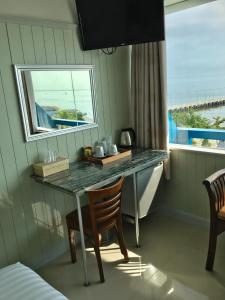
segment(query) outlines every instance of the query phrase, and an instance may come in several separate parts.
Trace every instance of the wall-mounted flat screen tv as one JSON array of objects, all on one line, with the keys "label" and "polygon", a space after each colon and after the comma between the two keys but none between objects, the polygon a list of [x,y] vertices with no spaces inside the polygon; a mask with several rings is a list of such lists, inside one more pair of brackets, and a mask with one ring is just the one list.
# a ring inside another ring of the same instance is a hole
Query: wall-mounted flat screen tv
[{"label": "wall-mounted flat screen tv", "polygon": [[164,7],[163,0],[76,0],[77,11],[78,15],[80,28],[81,32],[83,49],[86,50],[106,48],[149,42],[164,40],[165,38],[164,23]]}]

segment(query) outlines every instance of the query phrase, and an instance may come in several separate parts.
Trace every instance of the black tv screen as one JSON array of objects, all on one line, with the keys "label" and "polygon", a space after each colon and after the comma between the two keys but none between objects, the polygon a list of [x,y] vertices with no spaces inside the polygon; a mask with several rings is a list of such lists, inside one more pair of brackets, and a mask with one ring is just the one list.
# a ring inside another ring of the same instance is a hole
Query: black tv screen
[{"label": "black tv screen", "polygon": [[125,45],[129,45],[148,42],[159,41],[165,39],[164,24],[164,7],[163,0],[76,0],[77,9],[81,33],[83,48],[85,50],[107,48]]}]

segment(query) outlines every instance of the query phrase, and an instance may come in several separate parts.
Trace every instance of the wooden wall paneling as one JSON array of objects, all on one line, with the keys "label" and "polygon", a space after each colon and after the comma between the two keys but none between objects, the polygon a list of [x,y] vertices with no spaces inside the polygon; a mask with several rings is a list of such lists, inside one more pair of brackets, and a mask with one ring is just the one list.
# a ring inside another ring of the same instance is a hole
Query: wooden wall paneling
[{"label": "wooden wall paneling", "polygon": [[[37,254],[36,258],[32,263],[31,265],[35,267],[38,263],[43,261],[45,256],[45,239],[42,234],[43,233],[42,226],[42,220],[44,209],[43,201],[44,193],[42,189],[42,186],[38,184],[32,179],[31,180],[29,186],[32,192],[32,196],[31,198],[32,204],[33,218],[33,222],[36,226],[36,232],[34,232],[32,236],[32,240],[35,246]],[[39,161],[37,142],[31,142],[27,145],[27,149],[28,163],[30,166],[34,163]],[[33,171],[30,172],[33,173]]]},{"label": "wooden wall paneling", "polygon": [[78,38],[79,34],[79,32],[77,31],[79,31],[77,26],[75,26],[75,30],[73,32],[73,36],[74,52],[76,64],[82,64],[80,65],[84,64],[84,59],[83,52],[81,48],[80,39]]},{"label": "wooden wall paneling", "polygon": [[[35,249],[34,256],[42,260],[44,252],[44,246],[41,239],[41,232],[39,223],[40,215],[42,215],[42,205],[40,199],[43,193],[40,186],[35,183],[28,174],[26,178],[30,181],[26,185],[29,191],[29,195],[31,203],[33,214],[33,221],[28,225],[33,224],[33,232],[31,229],[32,238],[34,238],[33,244]],[[36,64],[36,59],[34,47],[34,41],[33,36],[32,27],[28,25],[20,25],[20,31],[24,61],[25,64]],[[30,174],[33,172],[31,167],[33,163],[39,161],[39,157],[37,143],[35,140],[34,142],[30,142],[25,144],[26,145],[26,149],[28,162],[28,166],[30,166]]]},{"label": "wooden wall paneling", "polygon": [[[88,134],[84,134],[84,131],[80,131],[76,133],[76,140],[77,152],[78,160],[82,154],[82,147],[85,145],[89,144],[90,138],[89,139],[87,138],[86,140],[86,135]],[[77,34],[74,33],[73,38],[74,47],[75,59],[76,64],[84,64],[84,56],[83,52],[80,47],[80,44],[78,39]],[[77,28],[76,29],[77,31]],[[91,142],[90,143],[91,145]]]},{"label": "wooden wall paneling", "polygon": [[[165,181],[165,188],[166,190],[163,197],[164,197],[164,202],[166,202],[168,206],[172,206],[175,205],[175,199],[172,193],[167,192],[167,190],[170,191],[175,191],[179,194],[181,194],[181,191],[178,189],[180,188],[179,184],[176,184],[176,183],[179,178],[176,162],[179,160],[179,152],[177,151],[172,151],[170,160],[171,168],[171,178],[169,181]],[[179,201],[182,201],[180,198]],[[176,170],[175,172],[173,171]]]},{"label": "wooden wall paneling", "polygon": [[[96,102],[96,106],[97,108],[97,103],[102,103],[102,95],[100,89],[100,83],[99,85],[100,80],[99,71],[99,67],[97,57],[98,50],[96,50],[91,52],[91,61],[93,66],[94,64],[94,74],[95,90]],[[91,131],[91,143],[93,147],[94,147],[101,138],[102,136],[100,128],[100,127],[99,123],[97,128],[92,128]],[[104,132],[105,130],[105,123],[104,125]],[[98,111],[97,114],[98,116]],[[104,118],[104,113],[103,116]]]},{"label": "wooden wall paneling", "polygon": [[[64,33],[63,29],[54,29],[54,33],[55,47],[56,52],[57,64],[66,64],[66,55],[64,37]],[[61,136],[57,136],[57,140],[58,144],[59,154],[62,156],[68,157],[68,151],[67,140],[66,135],[59,135]]]},{"label": "wooden wall paneling", "polygon": [[0,254],[1,252],[0,259],[0,265],[3,266],[7,266],[8,264],[8,259],[6,249],[4,237],[4,234],[1,222],[0,223]]},{"label": "wooden wall paneling", "polygon": [[111,95],[110,94],[109,87],[110,81],[108,72],[107,59],[108,59],[107,55],[102,52],[99,52],[99,62],[100,66],[101,82],[102,97],[104,101],[104,113],[105,125],[106,131],[108,136],[112,136],[113,127],[112,124],[112,113],[110,99]]},{"label": "wooden wall paneling", "polygon": [[[73,46],[74,52],[75,64],[80,65],[78,64],[83,64],[83,54],[81,50],[77,35],[77,28],[76,26],[73,32]],[[82,153],[82,148],[84,145],[84,141],[83,132],[81,131],[79,131],[75,133],[76,143],[76,159],[80,159],[80,157]]]},{"label": "wooden wall paneling", "polygon": [[[15,260],[19,260],[20,256],[18,247],[17,235],[15,229],[15,225],[13,221],[12,208],[12,203],[9,192],[10,180],[16,180],[13,174],[16,172],[15,168],[13,164],[15,160],[11,138],[10,128],[8,124],[6,106],[5,107],[2,85],[0,80],[0,108],[1,106],[0,115],[0,174],[0,220],[2,232],[2,239],[5,243],[1,245],[5,248],[6,252],[0,252],[0,257],[3,262],[5,257],[7,257],[7,263]],[[0,46],[0,58],[1,56],[1,44]],[[5,141],[2,144],[1,141]],[[3,265],[7,264],[5,262]],[[5,179],[8,178],[8,180]]]},{"label": "wooden wall paneling", "polygon": [[[85,129],[87,130],[83,130],[84,144],[84,146],[88,146],[92,145],[91,132],[91,130],[89,129]],[[92,65],[92,62],[91,51],[83,51],[83,63],[87,65]]]},{"label": "wooden wall paneling", "polygon": [[26,249],[30,249],[31,253],[33,250],[29,232],[28,222],[30,221],[30,217],[32,213],[30,202],[25,186],[25,180],[27,173],[27,158],[25,145],[23,142],[23,137],[22,126],[19,111],[19,105],[16,91],[15,90],[15,83],[13,71],[11,64],[14,63],[23,63],[24,59],[22,49],[19,25],[17,24],[7,24],[7,32],[10,45],[10,56],[8,62],[10,65],[7,69],[6,67],[3,77],[6,81],[2,83],[5,91],[6,102],[8,113],[9,123],[11,127],[11,131],[13,142],[14,153],[16,162],[15,163],[17,178],[17,184],[12,188],[10,192],[12,195],[14,205],[12,212],[16,230],[19,237],[18,241],[21,253],[21,260],[28,263],[26,253]]},{"label": "wooden wall paneling", "polygon": [[[214,156],[212,155],[203,154],[205,159],[205,163],[206,167],[205,166],[206,177],[207,177],[216,171],[216,160]],[[197,154],[198,157],[201,155]]]},{"label": "wooden wall paneling", "polygon": [[46,64],[46,52],[44,42],[44,35],[42,26],[32,26],[32,31],[34,47],[36,62],[38,64]]},{"label": "wooden wall paneling", "polygon": [[[130,51],[129,46],[126,47],[122,47],[121,49],[120,56],[119,60],[121,68],[120,72],[118,72],[118,75],[120,79],[120,95],[121,95],[118,107],[118,113],[121,117],[122,115],[121,121],[121,128],[122,128],[126,127],[129,122],[129,116],[130,104],[129,106],[130,98],[129,100],[130,94],[129,90],[130,84],[130,77],[129,72],[126,71],[131,69],[130,68]],[[121,114],[120,110],[120,106],[122,110],[122,114]]]},{"label": "wooden wall paneling", "polygon": [[82,148],[84,145],[84,138],[83,133],[82,131],[78,131],[77,133],[76,131],[76,146],[77,151],[76,153],[78,161],[80,158],[81,160],[82,152]]},{"label": "wooden wall paneling", "polygon": [[[118,69],[115,68],[115,75],[117,76],[118,80],[118,90],[119,90],[117,102],[117,115],[120,116],[118,120],[117,135],[117,139],[118,137],[118,133],[120,133],[120,129],[125,127],[128,123],[129,102],[128,95],[126,95],[128,91],[125,90],[124,87],[129,86],[128,80],[128,76],[127,71],[129,68],[127,56],[128,56],[128,47],[121,47],[117,60],[120,62],[120,68],[118,73]],[[120,114],[120,109],[124,113]]]},{"label": "wooden wall paneling", "polygon": [[[57,239],[57,236],[52,234],[52,225],[56,222],[53,222],[54,218],[54,211],[55,207],[54,198],[54,191],[45,187],[39,187],[41,192],[42,198],[40,205],[42,206],[42,212],[38,219],[39,225],[42,232],[41,235],[44,247],[44,259],[48,261],[51,250],[51,244],[54,244]],[[32,26],[32,30],[34,46],[36,62],[38,64],[46,64],[48,63],[47,59],[50,51],[54,51],[50,45],[47,51],[46,48],[46,35],[50,36],[49,35],[42,26]],[[46,140],[41,140],[37,141],[37,146],[40,160],[40,156],[46,155],[49,149],[48,139],[44,139]],[[51,44],[51,39],[48,45]]]},{"label": "wooden wall paneling", "polygon": [[121,65],[117,65],[115,62],[119,60],[121,55],[122,49],[119,47],[115,53],[109,57],[110,61],[110,69],[112,78],[111,81],[111,93],[112,97],[111,98],[113,102],[113,105],[111,105],[113,114],[114,126],[114,139],[117,144],[119,141],[119,132],[121,128],[121,119],[123,118],[120,118],[119,110],[122,109],[122,105],[120,103],[120,75],[117,74],[123,73],[123,70]]},{"label": "wooden wall paneling", "polygon": [[[108,57],[102,58],[98,50],[84,53],[80,48],[76,30],[59,28],[55,25],[44,26],[39,25],[12,23],[8,21],[6,26],[4,22],[0,24],[0,103],[1,107],[0,116],[0,171],[0,240],[1,244],[0,265],[21,260],[31,266],[37,266],[50,259],[55,248],[66,249],[67,245],[67,235],[65,225],[65,214],[76,206],[73,198],[47,188],[37,184],[30,178],[32,171],[31,165],[39,160],[48,149],[58,150],[59,154],[68,156],[72,162],[79,157],[81,147],[85,144],[93,144],[104,136],[112,135],[112,117],[119,121],[117,125],[122,122],[123,114],[118,108],[111,110],[109,106],[115,105],[110,100],[115,94],[112,87],[118,88],[117,94],[120,98],[123,91],[117,82],[113,83],[116,78],[112,75],[111,66],[107,66]],[[97,99],[101,107],[99,128],[81,131],[61,136],[25,143],[20,111],[13,70],[12,63],[23,64],[94,64],[96,68],[97,88]],[[119,73],[122,69],[118,57],[113,62],[119,67]],[[117,115],[111,111],[117,111]]]},{"label": "wooden wall paneling", "polygon": [[[98,108],[99,104],[97,103],[102,103],[99,105],[103,105],[102,93],[100,83],[100,71],[98,57],[98,50],[94,50],[96,51],[92,51],[92,63],[94,66],[94,73],[95,79],[94,77],[95,85],[95,93],[96,99],[97,115],[97,119],[99,115],[99,111]],[[104,134],[98,122],[98,127],[96,128],[91,129],[91,132],[92,146],[96,146],[95,145],[102,137],[105,133],[105,122],[104,125]],[[103,112],[103,119],[104,117],[104,110]]]},{"label": "wooden wall paneling", "polygon": [[96,129],[92,129],[93,134],[91,134],[92,138],[92,145],[93,145],[98,141],[100,141],[107,136],[105,128],[106,128],[105,123],[105,114],[101,88],[100,82],[101,78],[99,62],[98,58],[98,54],[100,50],[93,50],[91,53],[91,60],[94,67],[95,83],[96,101],[98,125],[97,132]]},{"label": "wooden wall paneling", "polygon": [[116,100],[115,102],[117,91],[115,91],[116,87],[114,80],[115,80],[114,74],[114,70],[113,59],[114,54],[112,55],[106,55],[107,76],[108,80],[109,99],[109,103],[110,113],[112,117],[111,119],[112,129],[112,136],[113,142],[116,142],[116,133],[115,133],[117,125],[116,126],[117,122],[116,110],[115,105],[116,107]]},{"label": "wooden wall paneling", "polygon": [[[187,152],[184,152],[185,156],[185,167],[186,165],[185,171],[185,173],[183,169],[183,173],[186,174],[186,185],[185,183],[186,188],[185,199],[187,210],[192,214],[196,214],[197,201],[196,192],[197,190],[201,189],[201,182],[197,182],[195,169],[196,167],[196,153],[192,152],[187,154]],[[196,203],[196,205],[192,206],[192,202]]]},{"label": "wooden wall paneling", "polygon": [[[0,150],[0,179],[1,177],[0,184],[0,265],[3,266],[7,265],[14,255],[14,253],[12,253],[13,249],[12,247],[16,245],[16,237],[14,233],[14,228],[12,220],[11,209],[8,203],[7,204],[9,197],[7,185],[5,178],[5,175],[2,155],[1,151],[1,147]],[[13,239],[9,241],[8,240],[8,239]],[[8,234],[8,230],[9,232],[9,237]],[[0,94],[0,98],[1,100],[1,96]],[[0,124],[1,126],[1,121]]]},{"label": "wooden wall paneling", "polygon": [[64,39],[66,54],[66,60],[67,64],[75,64],[75,54],[74,47],[73,34],[73,30],[71,29],[65,29],[63,33],[64,33]]},{"label": "wooden wall paneling", "polygon": [[120,129],[126,127],[124,126],[128,123],[128,119],[125,117],[128,115],[127,113],[123,114],[120,113],[120,109],[123,113],[125,110],[129,111],[128,101],[127,100],[125,104],[124,98],[125,96],[123,91],[124,87],[123,85],[125,80],[127,79],[126,76],[126,68],[130,67],[127,64],[126,60],[124,59],[124,55],[127,51],[127,47],[120,47],[119,51],[118,51],[116,56],[114,58],[115,61],[119,61],[120,62],[119,67],[119,71],[118,68],[114,67],[114,75],[117,80],[116,83],[116,88],[118,91],[115,101],[116,101],[116,114],[118,117],[116,126],[117,134],[117,141],[119,138]]},{"label": "wooden wall paneling", "polygon": [[[73,37],[73,33],[72,29],[68,29],[64,30],[64,40],[66,55],[66,63],[69,64],[75,64],[75,57],[74,48]],[[71,162],[75,161],[76,157],[77,159],[76,151],[77,153],[76,142],[76,135],[75,133],[71,133],[66,135],[68,151],[68,156]]]},{"label": "wooden wall paneling", "polygon": [[[197,175],[197,179],[199,184],[198,189],[196,187],[196,196],[197,200],[196,205],[197,206],[196,215],[197,215],[204,218],[209,218],[209,202],[207,193],[204,186],[203,187],[202,181],[208,176],[209,176],[211,171],[213,167],[209,166],[209,164],[207,164],[208,156],[208,154],[200,153],[196,153],[196,162],[195,171]],[[208,167],[210,167],[211,170],[208,170]]]},{"label": "wooden wall paneling", "polygon": [[110,105],[109,92],[108,85],[109,83],[107,69],[107,64],[106,60],[107,58],[105,54],[99,50],[97,50],[98,57],[99,73],[100,79],[100,83],[99,81],[102,97],[102,102],[104,102],[104,117],[105,131],[105,135],[108,137],[112,135],[112,119]]},{"label": "wooden wall paneling", "polygon": [[207,193],[202,183],[203,180],[211,174],[220,169],[225,167],[225,160],[224,156],[220,154],[187,151],[185,150],[177,149],[171,151],[171,180],[165,181],[161,188],[166,190],[161,192],[161,198],[165,199],[163,203],[167,207],[182,211],[189,214],[205,219],[209,219],[209,205]]},{"label": "wooden wall paneling", "polygon": [[[48,259],[48,253],[50,248],[50,244],[51,236],[49,228],[51,223],[49,221],[50,216],[48,214],[48,198],[47,193],[53,192],[46,187],[41,185],[38,185],[39,189],[38,193],[40,198],[39,199],[38,203],[36,204],[37,212],[38,212],[37,219],[36,221],[40,229],[41,243],[42,243],[43,251],[43,259],[46,260]],[[41,160],[40,157],[41,153],[43,155],[48,152],[48,147],[47,140],[43,139],[45,140],[39,140],[37,143],[37,147],[39,155],[39,161]]]},{"label": "wooden wall paneling", "polygon": [[[59,230],[62,226],[63,233],[66,227],[65,220],[65,216],[64,218],[66,208],[65,201],[65,196],[58,192],[50,191],[53,193],[49,195],[49,201],[51,201],[49,207],[51,207],[51,211],[49,211],[49,215],[51,215],[52,227],[51,231],[52,233],[52,237],[53,243],[55,243],[57,247],[62,243],[65,243],[62,239],[62,231],[60,234]],[[44,34],[44,41],[45,45],[46,53],[47,64],[57,64],[57,54],[55,41],[54,30],[51,28],[43,28]],[[61,148],[59,147],[60,141],[57,137],[52,137],[47,139],[48,147],[49,150],[57,152],[57,156],[60,152]]]},{"label": "wooden wall paneling", "polygon": [[[70,43],[68,40],[68,35],[72,37],[68,30],[65,35],[65,33],[63,29],[60,30],[55,28],[54,33],[55,44],[56,50],[57,64],[68,64],[67,59],[71,59],[70,60],[74,59],[72,51],[66,50],[66,45],[69,45]],[[73,153],[75,154],[76,149],[75,148],[75,140],[73,135],[72,134],[62,135],[57,137],[58,146],[59,150],[59,154],[66,157],[69,157],[72,162],[73,159]],[[69,212],[73,210],[75,206],[74,202],[76,202],[72,198],[67,196],[69,195],[64,195],[65,209],[64,215]],[[71,148],[75,150],[72,152]],[[64,230],[65,228],[65,222],[64,224]],[[69,140],[69,145],[68,143]]]},{"label": "wooden wall paneling", "polygon": [[27,25],[20,25],[20,32],[21,38],[22,48],[24,59],[24,63],[27,64],[34,64],[35,62],[35,54],[33,44],[33,40],[31,27]]},{"label": "wooden wall paneling", "polygon": [[56,58],[57,64],[65,64],[66,62],[66,55],[64,43],[64,34],[62,29],[59,29],[55,28],[54,31],[55,48],[56,50]]},{"label": "wooden wall paneling", "polygon": [[[35,208],[36,204],[36,195],[34,195],[32,187],[34,187],[34,183],[30,176],[32,173],[32,169],[31,164],[29,160],[28,152],[30,156],[33,150],[33,156],[37,158],[37,148],[33,142],[35,148],[29,143],[24,143],[24,136],[20,142],[22,145],[22,149],[24,156],[23,160],[20,159],[23,157],[19,152],[18,158],[20,162],[20,168],[19,173],[21,173],[20,180],[21,181],[20,185],[22,188],[23,193],[24,213],[28,234],[29,235],[28,240],[30,245],[29,248],[31,259],[31,261],[27,263],[31,264],[33,259],[32,257],[40,257],[42,254],[42,250],[40,240],[40,234],[37,222],[36,221],[37,217]],[[16,56],[12,54],[19,49],[20,57],[17,54],[16,63],[35,63],[35,58],[33,44],[32,34],[30,26],[21,25],[17,25],[18,29],[17,31],[17,38],[21,40],[21,43],[13,38],[10,45],[13,50],[11,50],[12,56],[14,57]],[[16,51],[15,42],[16,41],[18,49]],[[22,124],[22,117],[20,121]],[[15,29],[12,31],[15,32]],[[18,149],[18,145],[16,148]]]},{"label": "wooden wall paneling", "polygon": [[84,130],[83,133],[83,140],[84,138],[83,145],[86,146],[91,146],[92,144],[91,136],[91,132],[90,129],[86,129],[88,130]]},{"label": "wooden wall paneling", "polygon": [[207,177],[212,174],[216,171],[216,156],[205,153],[196,153],[197,158],[199,166],[198,167],[200,173],[202,172],[201,176],[198,180],[200,184],[199,186],[198,195],[198,204],[199,202],[197,215],[199,215],[207,219],[208,219],[210,215],[209,204],[208,196],[205,188],[202,183],[203,180]]},{"label": "wooden wall paneling", "polygon": [[55,42],[54,37],[54,33],[52,28],[47,27],[43,27],[44,42],[46,54],[46,58],[47,64],[53,65],[56,64],[57,61],[56,56]]},{"label": "wooden wall paneling", "polygon": [[[186,191],[185,187],[186,173],[183,173],[183,168],[181,162],[185,160],[185,156],[183,152],[179,152],[178,155],[178,164],[176,160],[175,162],[176,166],[175,168],[175,172],[177,172],[179,177],[178,181],[177,183],[176,181],[176,190],[173,191],[173,194],[174,200],[179,202],[178,206],[181,210],[184,206],[186,210],[186,202],[185,195]],[[183,178],[180,177],[181,175]]]},{"label": "wooden wall paneling", "polygon": [[[120,66],[119,71],[118,73],[118,68],[114,67],[114,75],[116,79],[116,84],[118,92],[117,91],[116,100],[116,115],[119,116],[120,116],[120,110],[124,111],[123,95],[122,88],[124,73],[124,65],[125,65],[122,59],[124,50],[124,47],[120,47],[119,51],[116,53],[115,60],[120,62]],[[119,134],[122,127],[123,129],[124,119],[124,118],[119,117],[117,121],[117,128],[116,139],[118,143],[119,141]]]},{"label": "wooden wall paneling", "polygon": [[[34,239],[33,243],[36,257],[43,257],[45,250],[45,240],[46,239],[42,240],[42,226],[41,217],[45,208],[47,204],[42,203],[41,199],[45,196],[41,186],[37,185],[27,174],[27,188],[29,192],[29,196],[32,203],[33,222],[34,226],[33,227],[35,231],[32,235]],[[36,35],[37,30],[32,30],[32,27],[28,25],[20,25],[20,29],[24,61],[25,64],[36,64],[40,58],[40,63],[45,61],[45,58],[40,55],[37,50],[35,54],[35,46],[38,42]],[[43,144],[35,141],[35,142],[26,143],[26,148],[28,160],[28,166],[30,166],[30,174],[32,174],[32,169],[31,165],[35,162],[40,161],[40,157],[43,153],[47,151],[47,147],[44,151],[41,147]],[[42,36],[41,32],[43,28],[38,28],[38,35]],[[45,48],[42,42],[42,56],[45,52]],[[30,226],[32,226],[32,222],[30,222]],[[37,145],[39,144],[39,148]]]},{"label": "wooden wall paneling", "polygon": [[225,156],[223,155],[217,155],[214,157],[215,161],[215,171],[222,169],[224,169],[225,167]]}]

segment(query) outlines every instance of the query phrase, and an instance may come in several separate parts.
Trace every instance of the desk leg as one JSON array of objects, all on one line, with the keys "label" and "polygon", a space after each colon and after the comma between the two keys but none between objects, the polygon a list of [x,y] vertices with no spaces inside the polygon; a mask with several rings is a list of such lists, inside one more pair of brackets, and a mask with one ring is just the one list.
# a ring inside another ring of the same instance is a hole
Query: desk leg
[{"label": "desk leg", "polygon": [[87,261],[86,252],[84,236],[83,225],[81,209],[80,202],[80,198],[77,194],[76,197],[77,207],[78,215],[79,227],[80,231],[81,241],[82,254],[83,262],[84,274],[85,286],[87,286],[89,285],[87,269]]},{"label": "desk leg", "polygon": [[135,224],[136,240],[136,246],[139,247],[140,247],[139,238],[139,220],[138,203],[137,190],[137,186],[136,173],[134,173],[133,176],[133,180],[134,194],[134,198],[135,214]]}]

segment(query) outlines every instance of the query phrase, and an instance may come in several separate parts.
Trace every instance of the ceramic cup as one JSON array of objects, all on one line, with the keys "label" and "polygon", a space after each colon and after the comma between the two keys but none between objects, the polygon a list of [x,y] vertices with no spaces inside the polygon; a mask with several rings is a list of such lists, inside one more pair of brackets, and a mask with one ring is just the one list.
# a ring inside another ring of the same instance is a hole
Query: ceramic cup
[{"label": "ceramic cup", "polygon": [[98,146],[95,147],[95,156],[98,157],[104,157],[104,150],[103,146],[98,145]]},{"label": "ceramic cup", "polygon": [[105,156],[107,153],[108,155],[108,149],[107,144],[105,140],[104,140],[98,145],[101,146],[102,146],[104,151]]},{"label": "ceramic cup", "polygon": [[119,152],[118,151],[116,144],[113,144],[109,146],[109,154],[111,155],[115,155]]}]

